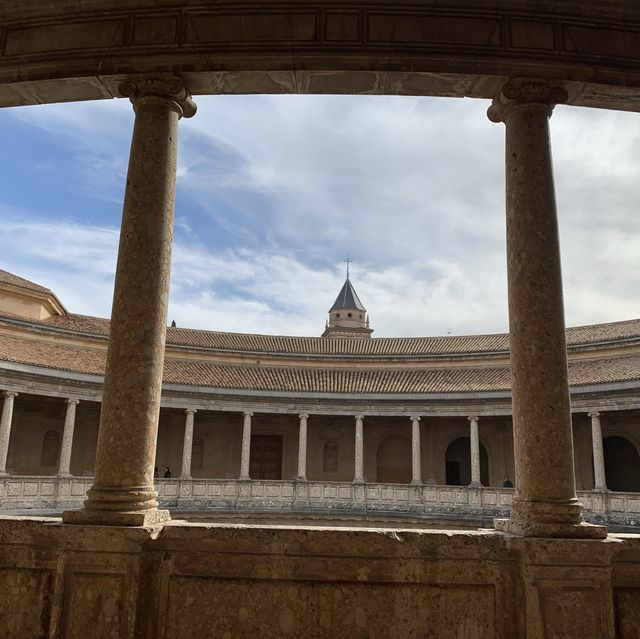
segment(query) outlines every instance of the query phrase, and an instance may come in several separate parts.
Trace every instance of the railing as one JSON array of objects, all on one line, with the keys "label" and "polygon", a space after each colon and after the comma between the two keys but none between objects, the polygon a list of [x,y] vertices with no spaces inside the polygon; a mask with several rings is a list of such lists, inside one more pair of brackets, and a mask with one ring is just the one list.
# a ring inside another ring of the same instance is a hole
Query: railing
[{"label": "railing", "polygon": [[[344,482],[318,482],[211,479],[158,479],[156,485],[161,505],[185,511],[222,510],[249,512],[253,510],[309,512],[362,513],[394,513],[418,516],[490,517],[508,516],[514,489],[486,487],[478,488],[435,485],[377,484],[356,484]],[[80,507],[93,481],[92,477],[61,478],[49,476],[12,476],[0,480],[0,512],[25,509],[58,510]],[[640,493],[579,491],[578,496],[584,505],[587,520],[640,526]]]}]

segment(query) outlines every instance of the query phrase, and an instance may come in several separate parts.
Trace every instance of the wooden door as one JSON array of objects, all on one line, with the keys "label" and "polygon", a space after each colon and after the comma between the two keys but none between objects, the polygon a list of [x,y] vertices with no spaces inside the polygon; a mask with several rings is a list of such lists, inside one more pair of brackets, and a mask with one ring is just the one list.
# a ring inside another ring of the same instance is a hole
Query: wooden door
[{"label": "wooden door", "polygon": [[255,479],[278,480],[282,479],[282,469],[283,437],[279,435],[272,435],[252,434],[251,439],[250,464],[250,478]]}]

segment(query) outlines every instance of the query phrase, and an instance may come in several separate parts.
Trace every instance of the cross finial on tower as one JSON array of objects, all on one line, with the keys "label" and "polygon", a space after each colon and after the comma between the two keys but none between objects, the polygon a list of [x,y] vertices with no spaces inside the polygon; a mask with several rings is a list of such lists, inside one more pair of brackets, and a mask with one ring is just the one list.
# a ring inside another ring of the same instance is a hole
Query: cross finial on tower
[{"label": "cross finial on tower", "polygon": [[349,266],[351,262],[353,261],[349,259],[348,251],[345,262],[347,266],[346,269],[346,278],[349,279]]}]

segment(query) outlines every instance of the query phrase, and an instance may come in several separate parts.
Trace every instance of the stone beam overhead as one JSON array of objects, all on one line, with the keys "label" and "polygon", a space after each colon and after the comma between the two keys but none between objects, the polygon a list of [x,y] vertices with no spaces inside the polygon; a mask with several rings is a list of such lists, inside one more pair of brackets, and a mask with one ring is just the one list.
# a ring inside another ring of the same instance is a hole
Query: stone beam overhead
[{"label": "stone beam overhead", "polygon": [[525,75],[567,81],[568,104],[635,110],[640,109],[640,7],[636,1],[538,2],[534,12],[525,0],[497,0],[481,8],[471,0],[448,0],[435,6],[420,0],[397,2],[375,0],[334,3],[300,0],[259,6],[238,0],[216,4],[170,0],[164,2],[105,0],[79,3],[66,0],[59,2],[3,3],[0,9],[0,105],[7,106],[77,100],[103,99],[120,96],[119,83],[131,73],[169,72],[181,75],[190,94],[245,93],[346,93],[494,97],[506,77]]}]

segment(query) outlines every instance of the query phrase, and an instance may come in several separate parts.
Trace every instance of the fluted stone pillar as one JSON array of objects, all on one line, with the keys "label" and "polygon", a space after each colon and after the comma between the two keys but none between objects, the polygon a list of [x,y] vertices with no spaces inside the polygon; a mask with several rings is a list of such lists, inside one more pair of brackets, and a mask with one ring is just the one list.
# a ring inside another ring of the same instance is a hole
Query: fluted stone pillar
[{"label": "fluted stone pillar", "polygon": [[169,519],[168,511],[159,511],[153,481],[166,331],[176,176],[178,120],[195,114],[195,106],[180,79],[174,76],[122,82],[119,93],[130,98],[135,112],[135,118],[123,210],[95,468],[95,480],[82,511],[64,513],[64,522],[115,525],[152,525]]},{"label": "fluted stone pillar", "polygon": [[604,457],[603,443],[601,427],[600,412],[590,412],[588,414],[591,419],[592,442],[594,466],[594,489],[601,491],[607,490]]},{"label": "fluted stone pillar", "polygon": [[195,409],[186,409],[185,412],[186,415],[183,444],[183,453],[182,458],[181,479],[191,479],[191,466],[193,442],[194,418],[196,411]]},{"label": "fluted stone pillar", "polygon": [[297,479],[305,481],[306,477],[307,451],[307,426],[308,414],[299,414],[299,431],[298,454],[298,466]]},{"label": "fluted stone pillar", "polygon": [[0,476],[7,476],[6,467],[11,430],[14,404],[14,400],[18,393],[11,391],[3,391],[4,400],[0,420]]},{"label": "fluted stone pillar", "polygon": [[355,461],[354,483],[364,483],[364,464],[363,441],[363,421],[364,417],[358,414],[355,418],[355,450],[354,463]]},{"label": "fluted stone pillar", "polygon": [[70,467],[73,439],[75,424],[76,410],[79,400],[70,398],[66,400],[66,410],[62,442],[58,470],[58,476],[63,477],[71,477]]},{"label": "fluted stone pillar", "polygon": [[506,182],[507,260],[516,487],[510,520],[496,520],[496,528],[519,535],[545,537],[606,537],[606,528],[585,525],[582,516],[582,504],[576,499],[568,379],[560,253],[549,130],[549,119],[555,104],[567,101],[567,92],[564,88],[545,81],[518,79],[507,82],[489,110],[489,119],[506,124]]},{"label": "fluted stone pillar", "polygon": [[471,469],[471,480],[470,487],[481,487],[480,460],[479,435],[478,424],[478,416],[469,416],[468,420],[470,424],[470,447]]},{"label": "fluted stone pillar", "polygon": [[421,462],[420,428],[420,416],[411,416],[412,430],[412,484],[418,485],[422,483]]},{"label": "fluted stone pillar", "polygon": [[245,412],[243,422],[241,457],[241,462],[240,479],[245,480],[249,480],[250,476],[249,472],[250,468],[251,430],[251,419],[254,413],[250,412]]}]

